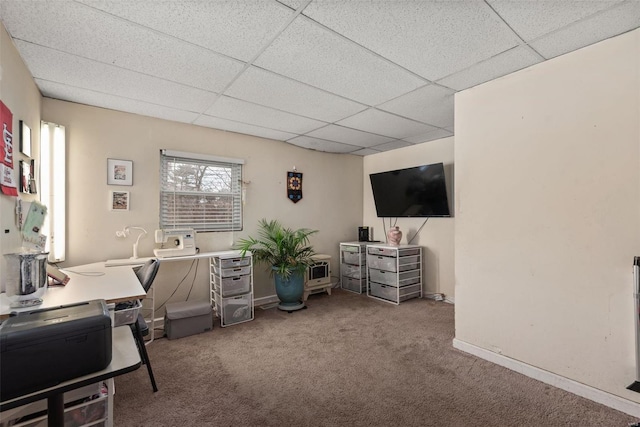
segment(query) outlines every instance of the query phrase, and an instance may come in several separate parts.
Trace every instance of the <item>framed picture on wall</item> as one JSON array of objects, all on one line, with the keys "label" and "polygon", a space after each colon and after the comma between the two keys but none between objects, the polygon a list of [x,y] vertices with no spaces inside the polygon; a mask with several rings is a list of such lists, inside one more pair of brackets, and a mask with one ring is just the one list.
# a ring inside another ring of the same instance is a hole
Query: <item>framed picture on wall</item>
[{"label": "framed picture on wall", "polygon": [[133,183],[133,162],[128,160],[108,159],[107,172],[108,173],[107,182],[108,185],[122,185],[131,186]]},{"label": "framed picture on wall", "polygon": [[127,191],[110,191],[109,202],[109,209],[113,211],[128,211],[130,204],[130,193]]},{"label": "framed picture on wall", "polygon": [[31,193],[30,183],[31,179],[31,167],[30,162],[20,160],[19,165],[20,173],[19,188],[22,193]]},{"label": "framed picture on wall", "polygon": [[20,146],[20,151],[27,156],[31,157],[31,131],[28,125],[24,121],[20,120],[19,122],[20,128],[19,130],[20,134],[20,140],[19,138]]}]

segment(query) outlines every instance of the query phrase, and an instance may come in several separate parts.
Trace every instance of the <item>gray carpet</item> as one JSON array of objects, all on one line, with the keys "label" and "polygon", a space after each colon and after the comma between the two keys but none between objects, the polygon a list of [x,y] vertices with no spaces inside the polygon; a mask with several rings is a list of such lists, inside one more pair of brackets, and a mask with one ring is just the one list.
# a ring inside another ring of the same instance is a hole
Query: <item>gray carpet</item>
[{"label": "gray carpet", "polygon": [[307,309],[289,314],[275,309],[255,309],[255,320],[220,329],[218,320],[213,331],[175,340],[157,339],[148,348],[159,390],[153,394],[145,367],[116,379],[115,426],[122,426],[471,426],[625,426],[638,421],[630,416],[539,382],[452,348],[454,325],[454,305],[422,299],[414,299],[397,306],[378,301],[368,297],[334,289],[333,295],[319,294],[310,296]]}]

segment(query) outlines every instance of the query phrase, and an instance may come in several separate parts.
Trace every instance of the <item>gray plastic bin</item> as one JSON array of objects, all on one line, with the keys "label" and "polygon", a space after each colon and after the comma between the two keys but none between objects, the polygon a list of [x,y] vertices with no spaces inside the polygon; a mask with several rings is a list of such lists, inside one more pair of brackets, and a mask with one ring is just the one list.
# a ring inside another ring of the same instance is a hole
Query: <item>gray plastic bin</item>
[{"label": "gray plastic bin", "polygon": [[187,301],[167,304],[165,318],[165,333],[169,339],[175,339],[184,337],[211,330],[213,326],[212,308],[209,302],[203,301]]}]

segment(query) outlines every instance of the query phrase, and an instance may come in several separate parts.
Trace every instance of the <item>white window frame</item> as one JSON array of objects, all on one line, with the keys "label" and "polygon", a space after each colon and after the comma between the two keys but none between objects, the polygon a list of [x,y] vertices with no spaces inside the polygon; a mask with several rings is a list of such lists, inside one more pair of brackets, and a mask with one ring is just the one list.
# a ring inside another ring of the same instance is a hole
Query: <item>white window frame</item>
[{"label": "white window frame", "polygon": [[[184,228],[192,228],[198,232],[225,232],[242,230],[243,223],[242,204],[242,168],[244,160],[162,149],[160,153],[160,200],[159,225],[161,229]],[[179,164],[185,164],[217,168],[229,175],[226,188],[218,190],[212,189],[197,190],[192,188],[188,189],[180,188],[178,180],[172,177]],[[228,207],[216,207],[215,204],[218,199],[227,200]],[[194,203],[194,198],[199,198],[199,204]],[[185,204],[180,205],[181,201]]]}]

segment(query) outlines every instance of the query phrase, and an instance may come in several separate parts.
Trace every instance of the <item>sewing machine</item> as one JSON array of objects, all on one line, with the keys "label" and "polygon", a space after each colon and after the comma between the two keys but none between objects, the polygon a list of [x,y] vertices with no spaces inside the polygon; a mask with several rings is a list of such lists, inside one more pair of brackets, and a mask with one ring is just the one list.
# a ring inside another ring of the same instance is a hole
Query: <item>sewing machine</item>
[{"label": "sewing machine", "polygon": [[171,229],[155,230],[155,242],[162,247],[154,249],[155,256],[160,258],[165,257],[173,257],[193,255],[196,255],[195,234],[196,234],[194,230],[190,228],[184,228],[180,229]]}]

